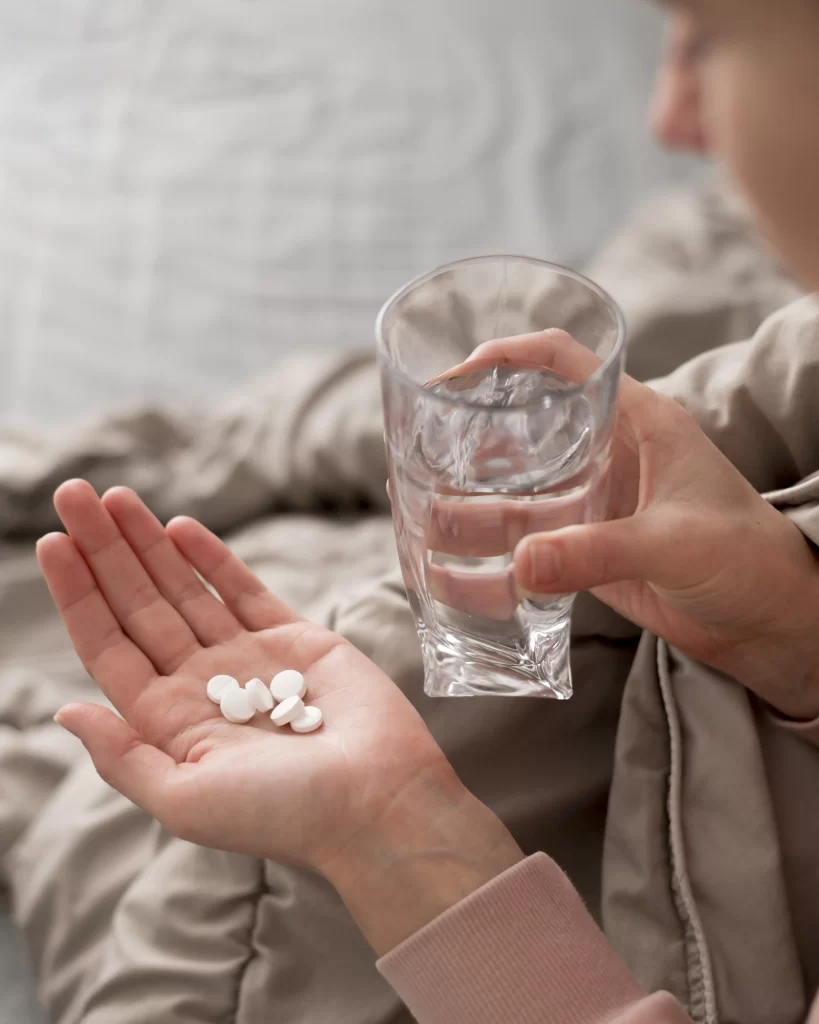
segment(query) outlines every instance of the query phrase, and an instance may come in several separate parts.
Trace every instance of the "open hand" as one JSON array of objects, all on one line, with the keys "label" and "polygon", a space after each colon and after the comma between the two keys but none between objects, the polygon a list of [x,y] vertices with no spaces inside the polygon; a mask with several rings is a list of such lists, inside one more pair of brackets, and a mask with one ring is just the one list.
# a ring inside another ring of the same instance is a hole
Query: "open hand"
[{"label": "open hand", "polygon": [[[419,787],[442,787],[458,793],[458,781],[421,719],[402,693],[374,664],[341,637],[303,620],[273,596],[216,536],[192,519],[178,518],[164,528],[132,491],[117,487],[99,498],[87,482],[76,480],[64,484],[55,495],[55,506],[69,534],[46,535],[37,546],[40,565],[81,660],[122,717],[98,705],[68,705],[57,720],[84,743],[103,778],[181,837],[203,845],[304,864],[321,870],[353,843],[361,843],[384,815]],[[257,676],[267,680],[284,668],[297,668],[306,678],[310,703],[322,708],[326,725],[317,734],[297,735],[260,715],[249,725],[230,725],[206,695],[207,680],[224,672],[244,682]],[[221,596],[221,602],[201,581],[196,572]]]}]

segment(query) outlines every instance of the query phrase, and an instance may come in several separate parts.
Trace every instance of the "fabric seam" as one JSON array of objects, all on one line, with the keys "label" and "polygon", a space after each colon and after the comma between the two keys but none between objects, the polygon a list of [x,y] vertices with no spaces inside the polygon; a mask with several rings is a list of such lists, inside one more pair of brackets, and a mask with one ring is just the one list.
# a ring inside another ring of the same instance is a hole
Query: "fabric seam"
[{"label": "fabric seam", "polygon": [[658,639],[657,662],[659,682],[669,731],[670,761],[667,798],[668,838],[670,855],[671,887],[676,909],[683,926],[687,980],[689,989],[689,1011],[696,1024],[719,1024],[710,956],[704,931],[687,874],[682,821],[682,743],[680,721],[673,695],[668,664],[668,650],[664,641]]}]

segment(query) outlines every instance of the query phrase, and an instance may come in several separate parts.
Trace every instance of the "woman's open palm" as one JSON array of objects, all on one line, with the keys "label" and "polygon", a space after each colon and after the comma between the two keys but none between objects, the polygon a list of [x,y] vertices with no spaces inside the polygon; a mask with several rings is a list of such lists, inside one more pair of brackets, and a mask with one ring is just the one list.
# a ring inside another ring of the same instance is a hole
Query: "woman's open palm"
[{"label": "woman's open palm", "polygon": [[[409,701],[376,666],[341,637],[303,620],[273,596],[225,544],[198,522],[182,517],[163,527],[132,490],[117,487],[100,499],[88,483],[75,479],[58,489],[54,503],[68,533],[44,536],[37,553],[50,590],[84,665],[122,717],[96,705],[68,705],[57,719],[83,741],[103,778],[182,837],[204,845],[319,866],[367,829],[418,775],[443,765],[443,755]],[[299,736],[260,715],[247,725],[229,724],[205,693],[209,678],[226,672],[244,682],[257,676],[267,681],[285,667],[298,669],[306,677],[309,702],[322,709],[326,725],[320,732]]]}]

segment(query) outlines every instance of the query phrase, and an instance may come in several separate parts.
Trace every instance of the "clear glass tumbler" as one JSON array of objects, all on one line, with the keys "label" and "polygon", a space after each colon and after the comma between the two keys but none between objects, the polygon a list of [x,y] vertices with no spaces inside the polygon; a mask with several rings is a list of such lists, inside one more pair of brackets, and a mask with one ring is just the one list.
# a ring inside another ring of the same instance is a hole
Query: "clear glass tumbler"
[{"label": "clear glass tumbler", "polygon": [[[524,257],[488,256],[441,267],[406,286],[385,304],[377,323],[392,503],[400,562],[423,650],[426,693],[433,697],[490,695],[570,698],[572,690],[569,650],[573,595],[526,594],[517,587],[512,570],[514,552],[523,536],[602,519],[606,513],[610,451],[625,353],[625,321],[614,301],[592,282],[565,268]],[[479,345],[498,339],[511,339],[495,351],[474,352]]]}]

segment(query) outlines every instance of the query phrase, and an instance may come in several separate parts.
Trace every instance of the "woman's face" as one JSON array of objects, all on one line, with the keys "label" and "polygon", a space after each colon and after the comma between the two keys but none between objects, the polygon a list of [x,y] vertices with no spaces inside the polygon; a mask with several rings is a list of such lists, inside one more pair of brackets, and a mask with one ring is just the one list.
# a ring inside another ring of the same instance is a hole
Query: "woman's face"
[{"label": "woman's face", "polygon": [[[667,109],[675,113],[678,135],[665,141],[713,152],[725,164],[756,209],[763,228],[793,269],[811,289],[819,289],[819,0],[675,0],[670,4],[672,16],[671,60],[666,66]],[[659,130],[663,124],[663,81],[662,76],[653,118]]]}]

